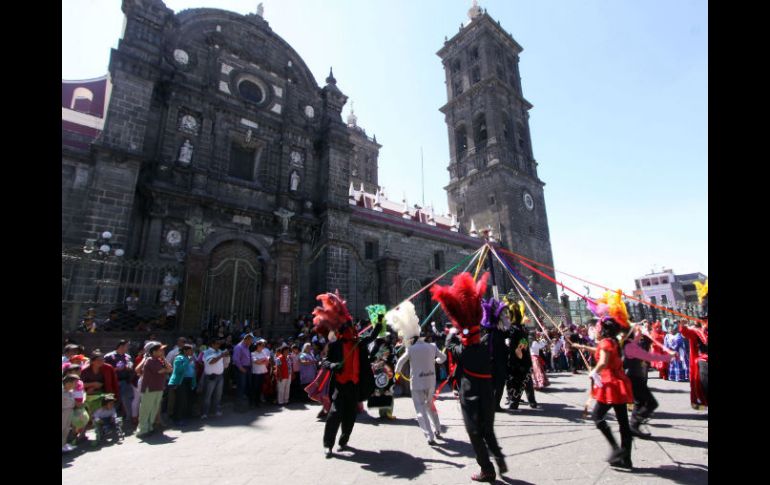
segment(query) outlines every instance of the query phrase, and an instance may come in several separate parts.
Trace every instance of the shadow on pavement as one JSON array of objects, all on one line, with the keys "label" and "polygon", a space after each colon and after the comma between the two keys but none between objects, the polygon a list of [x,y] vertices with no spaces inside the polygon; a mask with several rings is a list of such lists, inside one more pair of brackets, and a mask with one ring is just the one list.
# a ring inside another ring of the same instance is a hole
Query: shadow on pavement
[{"label": "shadow on pavement", "polygon": [[384,450],[376,451],[362,450],[351,447],[349,447],[352,453],[341,454],[336,452],[333,458],[361,464],[361,468],[368,471],[376,473],[382,477],[402,478],[411,480],[422,474],[426,469],[426,463],[436,463],[454,466],[461,469],[463,466],[449,461],[429,459],[416,457],[404,452],[393,450]]},{"label": "shadow on pavement", "polygon": [[169,444],[175,442],[177,438],[173,437],[163,434],[163,432],[159,432],[148,436],[140,437],[139,436],[139,440],[145,443],[152,445],[158,445]]},{"label": "shadow on pavement", "polygon": [[[633,475],[639,475],[648,474],[672,481],[679,484],[691,485],[696,485],[708,483],[708,468],[702,465],[692,464],[683,464],[682,466],[672,465],[665,465],[655,468],[633,468]],[[688,465],[686,468],[684,465]]]},{"label": "shadow on pavement", "polygon": [[652,420],[659,419],[668,419],[691,420],[708,420],[708,413],[696,413],[698,412],[690,413],[681,413],[661,412],[655,411],[652,416]]},{"label": "shadow on pavement", "polygon": [[686,447],[691,447],[708,448],[708,442],[686,438],[675,438],[664,436],[660,436],[654,435],[647,441],[654,441],[662,443],[670,443],[675,444]]},{"label": "shadow on pavement", "polygon": [[439,453],[448,457],[458,457],[462,456],[467,457],[475,457],[472,446],[469,442],[452,439],[442,436],[442,438],[435,441],[440,445],[432,448]]},{"label": "shadow on pavement", "polygon": [[532,483],[527,481],[514,479],[508,477],[502,476],[498,477],[498,481],[504,483],[508,485],[536,485]]},{"label": "shadow on pavement", "polygon": [[540,403],[538,409],[532,409],[528,407],[522,406],[516,411],[513,411],[512,414],[517,415],[526,415],[541,414],[546,416],[560,418],[571,422],[582,423],[588,422],[583,417],[583,409],[577,407],[573,405],[558,403]]}]

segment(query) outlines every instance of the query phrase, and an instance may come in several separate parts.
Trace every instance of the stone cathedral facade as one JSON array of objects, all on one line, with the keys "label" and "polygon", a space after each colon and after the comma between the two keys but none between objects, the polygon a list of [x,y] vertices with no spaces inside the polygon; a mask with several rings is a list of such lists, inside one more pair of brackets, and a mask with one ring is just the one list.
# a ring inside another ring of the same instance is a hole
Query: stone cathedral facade
[{"label": "stone cathedral facade", "polygon": [[[486,14],[472,9],[470,22],[438,51],[447,72],[448,103],[442,108],[448,125],[450,152],[448,194],[451,214],[435,214],[433,209],[390,200],[378,184],[379,143],[359,126],[353,113],[344,122],[340,113],[348,100],[331,71],[320,86],[298,53],[271,29],[262,12],[245,15],[209,8],[173,12],[160,0],[124,0],[125,29],[117,48],[111,52],[105,114],[96,128],[78,129],[79,113],[71,113],[62,133],[62,254],[109,229],[113,244],[125,249],[125,260],[165,268],[150,281],[126,280],[133,273],[102,263],[100,276],[86,271],[63,273],[68,302],[81,300],[103,312],[122,303],[129,292],[136,291],[145,308],[161,308],[169,277],[180,306],[177,325],[191,332],[223,319],[252,322],[268,335],[288,331],[297,315],[310,313],[318,293],[339,288],[355,317],[365,317],[364,307],[372,303],[396,304],[476,250],[482,242],[475,230],[490,227],[506,246],[540,261],[552,263],[542,183],[538,178],[527,126],[528,103],[522,97],[517,65],[520,46]],[[89,110],[88,88],[70,83],[63,91],[63,111]],[[72,328],[79,310],[63,311],[63,328]],[[423,317],[431,307],[425,293],[414,302]]]}]

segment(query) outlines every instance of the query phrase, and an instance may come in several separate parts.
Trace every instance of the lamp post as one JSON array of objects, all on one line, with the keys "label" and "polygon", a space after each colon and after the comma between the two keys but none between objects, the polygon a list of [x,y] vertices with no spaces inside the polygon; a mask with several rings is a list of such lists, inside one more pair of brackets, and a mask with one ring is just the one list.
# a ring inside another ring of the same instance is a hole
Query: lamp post
[{"label": "lamp post", "polygon": [[85,243],[82,249],[85,254],[100,262],[99,275],[96,281],[96,288],[95,303],[100,303],[101,287],[104,282],[105,265],[110,258],[122,258],[126,252],[112,241],[113,235],[110,231],[102,231],[97,238],[92,238],[86,239]]}]

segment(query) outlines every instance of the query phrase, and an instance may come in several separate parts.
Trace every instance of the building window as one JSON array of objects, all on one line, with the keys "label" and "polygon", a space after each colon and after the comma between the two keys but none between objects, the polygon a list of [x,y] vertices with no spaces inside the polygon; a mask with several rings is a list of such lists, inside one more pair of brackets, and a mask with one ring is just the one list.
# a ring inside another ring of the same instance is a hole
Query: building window
[{"label": "building window", "polygon": [[653,304],[657,304],[657,301],[655,296],[651,296],[650,298],[650,302]]},{"label": "building window", "polygon": [[640,289],[640,282],[639,280],[635,280],[635,283],[636,289]]},{"label": "building window", "polygon": [[486,118],[484,112],[476,117],[474,124],[474,139],[477,150],[486,146],[487,137],[487,133]]},{"label": "building window", "polygon": [[661,304],[664,305],[664,306],[668,304],[667,295],[666,296],[665,294],[661,296]]},{"label": "building window", "polygon": [[454,74],[458,74],[461,70],[462,66],[461,65],[461,61],[458,59],[452,63],[452,73]]},{"label": "building window", "polygon": [[464,206],[458,206],[458,216],[461,218],[465,217],[464,216]]},{"label": "building window", "polygon": [[265,98],[264,92],[262,88],[254,82],[247,79],[243,79],[238,85],[238,89],[243,98],[256,104],[260,104]]},{"label": "building window", "polygon": [[649,279],[645,279],[643,280],[642,281],[642,285],[645,286],[650,286],[650,281]]},{"label": "building window", "polygon": [[244,180],[253,181],[255,177],[256,150],[246,148],[237,143],[233,142],[231,145],[229,175]]},{"label": "building window", "polygon": [[94,95],[92,91],[83,87],[79,87],[74,90],[70,108],[75,111],[86,113],[90,114],[91,106],[93,99]]},{"label": "building window", "polygon": [[444,252],[442,251],[435,251],[434,254],[434,269],[437,270],[442,270],[444,266]]},{"label": "building window", "polygon": [[491,206],[495,205],[496,202],[495,197],[494,195],[489,195],[488,200],[489,205]]},{"label": "building window", "polygon": [[659,283],[659,282],[658,278],[652,278],[651,280],[651,284],[654,285],[658,285]]},{"label": "building window", "polygon": [[375,260],[378,256],[378,250],[377,241],[365,241],[365,260]]},{"label": "building window", "polygon": [[528,226],[529,233],[530,235],[534,235],[535,232],[533,226]]},{"label": "building window", "polygon": [[467,135],[465,126],[463,125],[456,129],[455,133],[456,151],[456,159],[459,161],[465,154],[467,150]]},{"label": "building window", "polygon": [[470,51],[470,60],[472,63],[478,61],[479,57],[479,51],[477,47],[473,47]]},{"label": "building window", "polygon": [[667,284],[668,282],[668,281],[667,277],[665,277],[660,279],[660,284]]},{"label": "building window", "polygon": [[479,82],[481,78],[480,73],[480,68],[478,67],[474,67],[471,72],[472,84],[478,83]]}]

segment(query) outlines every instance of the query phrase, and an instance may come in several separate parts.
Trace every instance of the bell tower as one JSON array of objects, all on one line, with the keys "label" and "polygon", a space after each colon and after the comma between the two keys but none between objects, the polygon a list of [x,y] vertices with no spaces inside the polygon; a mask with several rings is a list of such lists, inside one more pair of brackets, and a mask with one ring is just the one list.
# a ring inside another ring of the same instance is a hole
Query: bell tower
[{"label": "bell tower", "polygon": [[[491,227],[493,234],[506,248],[553,267],[553,262],[543,189],[545,184],[538,176],[529,131],[528,112],[533,106],[523,97],[519,67],[519,55],[523,49],[475,0],[467,15],[469,19],[460,29],[437,53],[445,69],[447,96],[448,102],[439,109],[445,116],[448,131],[450,184],[446,186],[450,211],[456,214],[463,230],[469,231],[472,225],[481,230]],[[543,298],[549,293],[556,299],[556,286],[537,275],[534,279],[537,293]],[[525,277],[531,273],[519,267]]]}]

